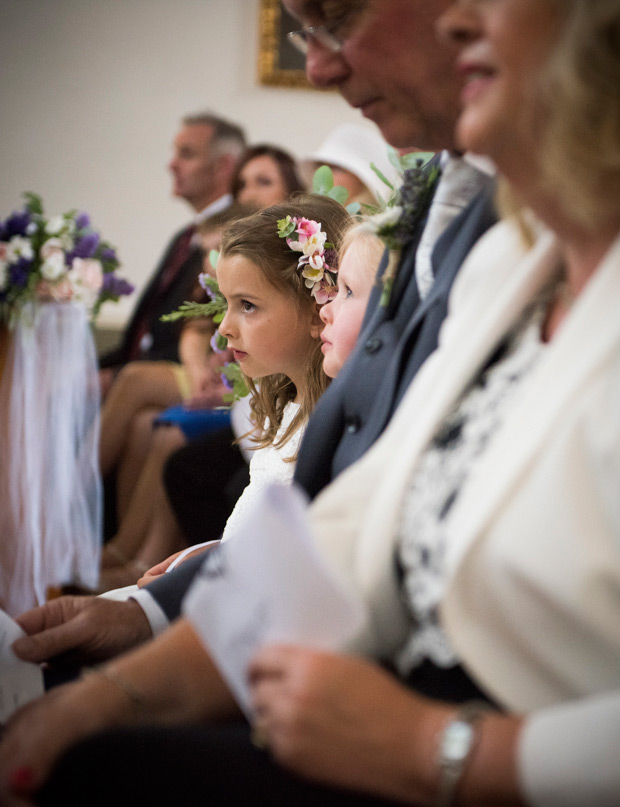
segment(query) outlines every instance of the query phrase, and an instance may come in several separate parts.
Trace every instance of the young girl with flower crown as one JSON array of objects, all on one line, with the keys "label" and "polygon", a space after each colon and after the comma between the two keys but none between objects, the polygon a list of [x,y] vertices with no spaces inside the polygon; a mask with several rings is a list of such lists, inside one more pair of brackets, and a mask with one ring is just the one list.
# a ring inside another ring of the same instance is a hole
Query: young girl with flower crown
[{"label": "young girl with flower crown", "polygon": [[[379,264],[384,248],[382,240],[361,226],[350,226],[340,241],[338,261],[337,289],[330,288],[328,302],[321,306],[319,314],[324,326],[321,332],[322,372],[331,379],[336,377],[353,348],[359,333],[370,294],[375,278],[375,271]],[[287,482],[293,475],[293,466],[291,462],[283,462],[277,447],[267,448],[253,455],[251,467],[254,487],[262,484],[264,464],[275,470],[274,476],[264,475],[265,484],[276,479]],[[206,542],[176,553],[150,569],[139,581],[140,587],[151,582],[162,573],[173,568],[192,554],[200,552],[212,542]],[[229,538],[234,529],[234,525],[253,492],[253,488],[246,488],[246,493],[238,503],[226,526],[223,539]],[[303,425],[292,437],[286,452],[296,451],[303,433]]]},{"label": "young girl with flower crown", "polygon": [[252,440],[257,449],[250,462],[250,481],[227,522],[223,540],[231,535],[239,518],[260,487],[275,481],[289,481],[292,477],[296,454],[307,419],[329,380],[322,367],[320,307],[336,296],[337,257],[343,235],[350,223],[350,217],[341,205],[325,197],[307,194],[285,204],[271,207],[231,225],[224,233],[216,271],[219,288],[227,302],[227,310],[219,328],[248,383],[251,397]]},{"label": "young girl with flower crown", "polygon": [[[337,254],[352,219],[340,204],[323,196],[308,194],[228,224],[222,235],[216,271],[220,290],[227,302],[227,312],[219,327],[250,388],[252,430],[250,437],[254,449],[250,469],[251,485],[246,489],[226,524],[224,538],[228,536],[240,514],[259,486],[276,481],[290,482],[294,468],[294,461],[307,418],[330,380],[322,368],[320,306],[336,296]],[[160,507],[157,512],[162,525],[149,531],[139,548],[134,562],[102,571],[98,588],[103,591],[133,582],[156,561],[160,561],[176,548],[168,536],[179,534],[171,514]]]}]

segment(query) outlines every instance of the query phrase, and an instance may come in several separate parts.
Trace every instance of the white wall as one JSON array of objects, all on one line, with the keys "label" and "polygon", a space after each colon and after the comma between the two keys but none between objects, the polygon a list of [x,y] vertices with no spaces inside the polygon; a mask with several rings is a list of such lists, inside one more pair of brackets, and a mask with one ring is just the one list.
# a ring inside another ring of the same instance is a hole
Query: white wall
[{"label": "white wall", "polygon": [[[315,149],[328,131],[339,122],[362,119],[334,92],[261,87],[257,79],[258,27],[259,0],[0,0],[0,218],[21,206],[23,191],[40,192],[50,214],[76,208],[88,211],[96,228],[117,247],[127,276],[140,287],[144,283],[173,231],[189,218],[189,208],[181,201],[172,199],[166,167],[172,139],[182,114],[208,108],[244,125],[250,142],[266,141],[278,143],[300,157]],[[125,318],[136,295],[125,305],[103,307],[100,323],[113,324]]]}]

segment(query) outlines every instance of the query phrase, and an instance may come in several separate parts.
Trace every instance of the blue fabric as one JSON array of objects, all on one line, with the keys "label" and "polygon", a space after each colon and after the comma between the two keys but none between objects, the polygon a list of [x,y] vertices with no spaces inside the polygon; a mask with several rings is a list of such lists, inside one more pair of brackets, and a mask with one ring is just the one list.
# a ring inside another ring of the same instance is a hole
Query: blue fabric
[{"label": "blue fabric", "polygon": [[176,425],[181,429],[188,440],[219,429],[224,428],[230,425],[230,410],[221,408],[215,409],[189,409],[182,405],[177,405],[164,410],[154,421],[154,427],[162,425]]}]

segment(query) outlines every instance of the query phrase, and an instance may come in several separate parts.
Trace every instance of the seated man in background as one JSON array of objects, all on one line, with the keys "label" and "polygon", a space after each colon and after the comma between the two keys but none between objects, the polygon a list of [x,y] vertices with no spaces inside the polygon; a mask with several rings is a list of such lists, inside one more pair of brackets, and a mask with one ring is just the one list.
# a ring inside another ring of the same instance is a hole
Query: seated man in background
[{"label": "seated man in background", "polygon": [[174,141],[174,154],[168,166],[173,178],[173,194],[187,201],[195,213],[194,221],[174,236],[142,295],[124,332],[120,346],[100,359],[100,379],[103,397],[107,392],[119,368],[131,360],[163,360],[178,361],[178,346],[179,328],[160,321],[161,315],[168,313],[189,298],[202,265],[202,257],[198,242],[194,238],[196,225],[228,207],[232,203],[231,184],[236,164],[245,147],[245,135],[240,127],[210,113],[203,113],[184,117]]}]

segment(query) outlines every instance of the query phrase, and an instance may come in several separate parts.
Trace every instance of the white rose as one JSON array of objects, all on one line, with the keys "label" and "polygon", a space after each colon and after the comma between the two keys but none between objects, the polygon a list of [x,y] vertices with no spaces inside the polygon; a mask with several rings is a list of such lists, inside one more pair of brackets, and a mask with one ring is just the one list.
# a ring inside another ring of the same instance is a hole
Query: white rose
[{"label": "white rose", "polygon": [[44,261],[41,267],[41,274],[46,281],[56,281],[65,273],[66,269],[63,251],[55,251]]},{"label": "white rose", "polygon": [[40,249],[40,258],[45,261],[57,252],[63,252],[63,243],[60,238],[53,237],[44,242]]},{"label": "white rose", "polygon": [[64,227],[66,223],[64,218],[61,216],[53,216],[46,222],[45,227],[45,232],[51,235],[55,235],[61,232]]}]

